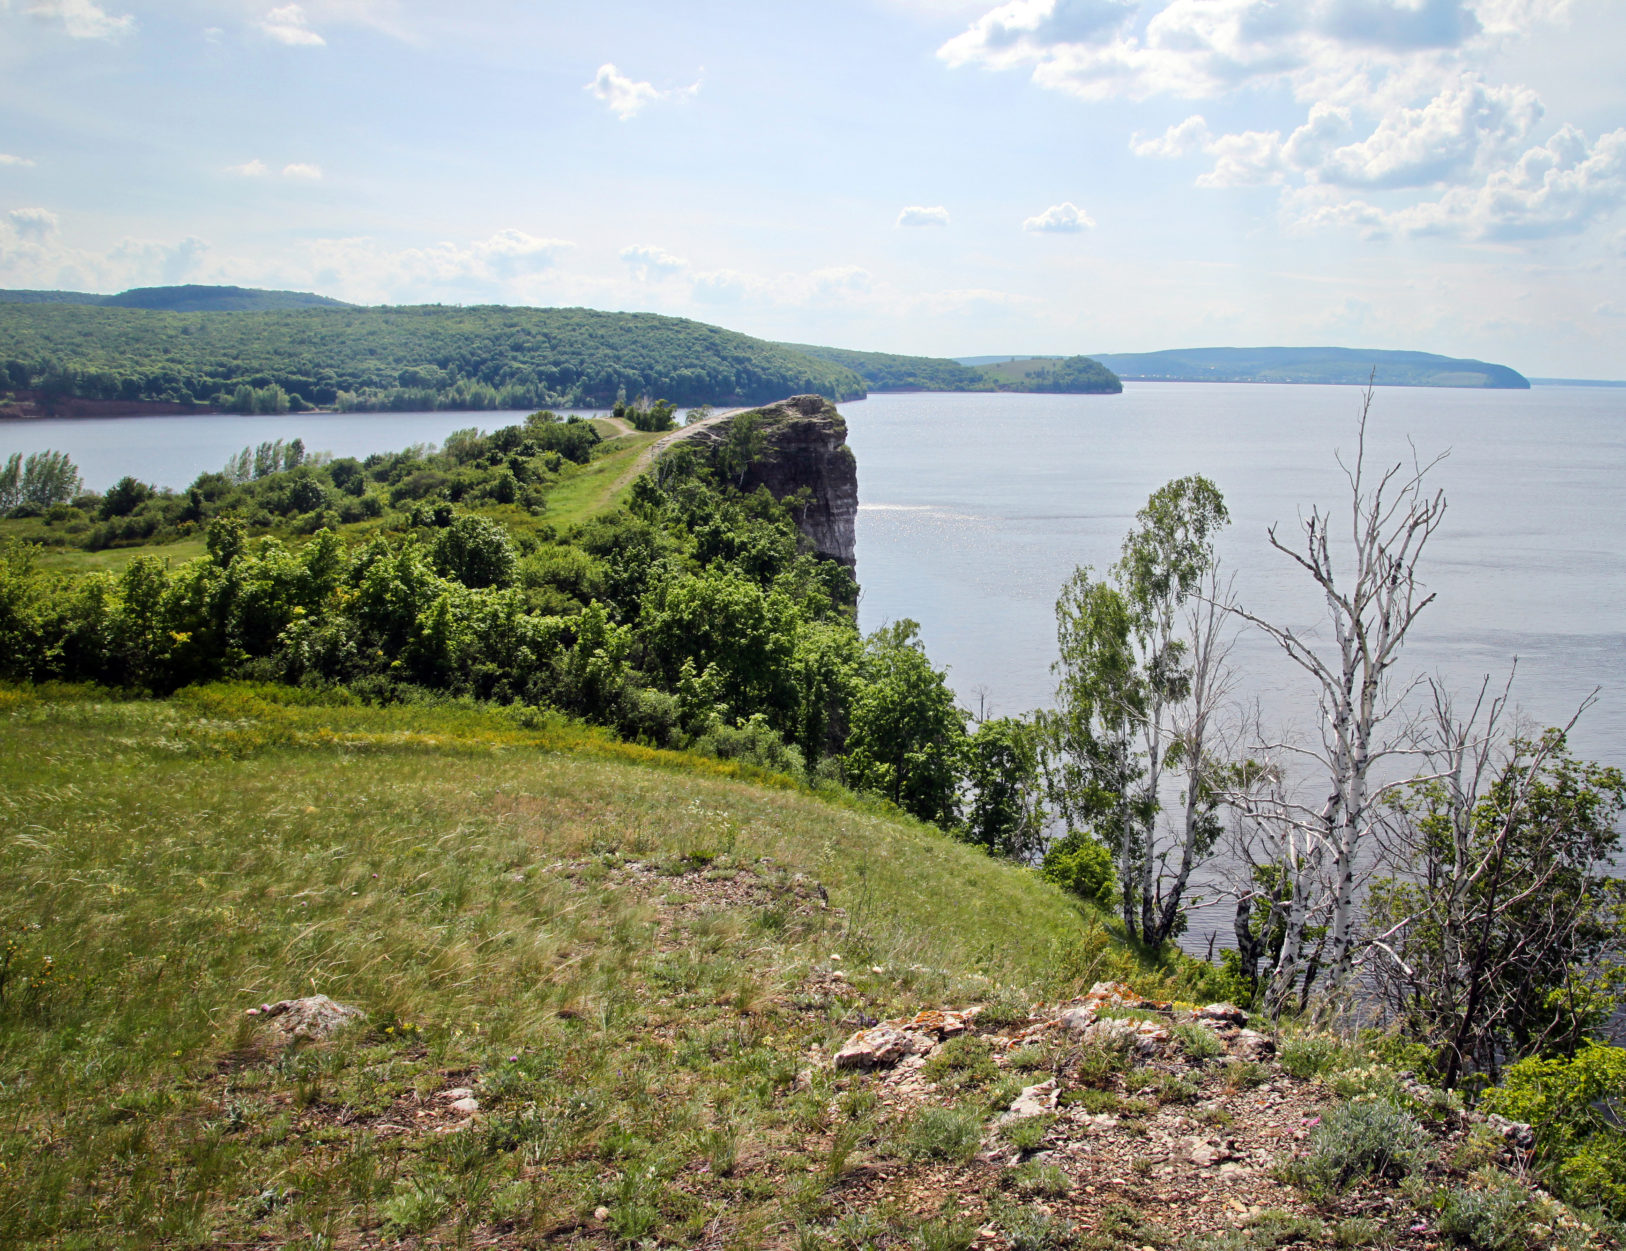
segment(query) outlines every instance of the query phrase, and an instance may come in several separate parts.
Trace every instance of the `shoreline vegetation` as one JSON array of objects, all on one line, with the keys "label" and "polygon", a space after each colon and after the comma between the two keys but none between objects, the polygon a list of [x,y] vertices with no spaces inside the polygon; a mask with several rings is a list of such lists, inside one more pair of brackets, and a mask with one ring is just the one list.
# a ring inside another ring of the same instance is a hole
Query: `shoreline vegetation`
[{"label": "shoreline vegetation", "polygon": [[1124,379],[1147,380],[1528,387],[1527,379],[1504,366],[1419,353],[1322,348],[1204,349],[1123,355],[946,359],[766,341],[701,323],[650,314],[490,306],[357,307],[302,293],[191,286],[138,289],[110,297],[71,292],[0,291],[0,419],[107,416],[596,409],[659,395],[683,407],[761,405],[790,394],[818,394],[838,402],[889,391],[1118,394]]}]

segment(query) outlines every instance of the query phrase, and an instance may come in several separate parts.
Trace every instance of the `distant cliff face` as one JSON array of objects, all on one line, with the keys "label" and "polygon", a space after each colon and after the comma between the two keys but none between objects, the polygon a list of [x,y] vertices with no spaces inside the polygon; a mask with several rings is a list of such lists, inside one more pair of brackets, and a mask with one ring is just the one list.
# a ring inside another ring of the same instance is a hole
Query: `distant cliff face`
[{"label": "distant cliff face", "polygon": [[779,500],[806,488],[813,498],[805,508],[797,510],[798,525],[818,556],[855,567],[855,526],[857,503],[856,460],[846,442],[846,425],[833,403],[818,395],[802,395],[723,419],[695,435],[719,453],[728,446],[739,422],[750,418],[761,441],[751,438],[753,456],[734,481],[744,490],[753,491],[763,485]]}]

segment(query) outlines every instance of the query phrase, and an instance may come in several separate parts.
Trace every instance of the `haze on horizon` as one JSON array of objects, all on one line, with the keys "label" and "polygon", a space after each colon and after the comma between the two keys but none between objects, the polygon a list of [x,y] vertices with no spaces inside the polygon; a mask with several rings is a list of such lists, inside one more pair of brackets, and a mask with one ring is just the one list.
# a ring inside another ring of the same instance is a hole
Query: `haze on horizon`
[{"label": "haze on horizon", "polygon": [[1608,0],[838,0],[755,5],[385,0],[0,0],[0,286],[100,290],[188,282],[311,290],[353,302],[573,305],[679,314],[774,339],[931,354],[1122,352],[1210,344],[1339,344],[1421,350],[1500,361],[1530,375],[1619,378],[1626,316],[1626,5]]}]

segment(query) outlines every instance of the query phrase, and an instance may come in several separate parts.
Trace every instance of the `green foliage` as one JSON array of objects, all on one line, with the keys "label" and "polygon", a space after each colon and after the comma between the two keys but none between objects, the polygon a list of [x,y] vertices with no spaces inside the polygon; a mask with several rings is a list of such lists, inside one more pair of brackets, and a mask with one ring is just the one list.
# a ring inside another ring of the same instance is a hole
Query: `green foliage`
[{"label": "green foliage", "polygon": [[70,305],[0,303],[0,339],[27,376],[12,389],[43,391],[46,407],[65,396],[114,400],[212,404],[244,412],[307,405],[369,411],[609,406],[619,394],[668,396],[678,404],[767,402],[793,394],[819,393],[839,400],[863,395],[864,382],[851,370],[748,336],[677,318],[575,309],[427,306],[187,313]]},{"label": "green foliage", "polygon": [[1113,907],[1118,891],[1118,882],[1110,851],[1084,830],[1071,830],[1046,850],[1041,867],[1041,875],[1058,886],[1084,899],[1109,909]]},{"label": "green foliage", "polygon": [[903,1154],[912,1158],[942,1160],[963,1163],[975,1153],[982,1136],[982,1118],[973,1108],[947,1108],[928,1106],[920,1111],[909,1124],[901,1143]]},{"label": "green foliage", "polygon": [[1011,1208],[1000,1216],[998,1223],[1009,1240],[1012,1251],[1059,1251],[1073,1243],[1073,1226],[1070,1222],[1036,1205]]},{"label": "green foliage", "polygon": [[985,1039],[971,1034],[964,1034],[947,1041],[921,1066],[921,1074],[926,1080],[934,1082],[947,1089],[957,1090],[987,1085],[998,1078],[999,1072],[992,1059],[990,1045]]},{"label": "green foliage", "polygon": [[782,346],[854,371],[875,391],[1003,391],[1071,393],[1118,393],[1123,389],[1119,379],[1099,362],[1086,357],[1048,358],[979,367],[965,365],[951,359],[901,355],[786,343]]},{"label": "green foliage", "polygon": [[1023,1117],[1007,1122],[1000,1127],[1000,1136],[1013,1147],[1022,1152],[1030,1152],[1038,1149],[1056,1118],[1049,1114]]},{"label": "green foliage", "polygon": [[1480,1109],[1531,1125],[1536,1132],[1536,1159],[1558,1194],[1573,1201],[1604,1209],[1617,1219],[1626,1218],[1626,1133],[1617,1127],[1613,1110],[1626,1101],[1626,1049],[1589,1043],[1570,1057],[1529,1057],[1508,1067],[1501,1085],[1485,1090],[1480,1098]]},{"label": "green foliage", "polygon": [[1281,1041],[1277,1061],[1288,1074],[1301,1080],[1308,1080],[1327,1072],[1339,1064],[1345,1056],[1342,1041],[1331,1035],[1305,1033],[1288,1036]]},{"label": "green foliage", "polygon": [[0,469],[0,516],[19,511],[36,514],[71,501],[80,492],[81,478],[67,453],[47,450],[25,456],[14,452]]},{"label": "green foliage", "polygon": [[853,697],[843,771],[850,786],[878,793],[917,818],[947,826],[953,823],[957,805],[957,785],[965,739],[963,714],[957,709],[945,673],[932,667],[918,638],[918,623],[906,619],[881,628],[867,638],[860,668],[863,682]]},{"label": "green foliage", "polygon": [[1326,1113],[1310,1134],[1308,1154],[1284,1166],[1289,1179],[1316,1197],[1333,1197],[1356,1183],[1374,1175],[1398,1179],[1414,1174],[1429,1157],[1428,1135],[1419,1123],[1391,1101],[1377,1099],[1341,1103]]},{"label": "green foliage", "polygon": [[1387,996],[1408,1037],[1431,1048],[1447,1085],[1475,1067],[1492,1073],[1504,1058],[1572,1051],[1621,1004],[1626,964],[1626,888],[1614,868],[1623,844],[1619,820],[1626,808],[1626,773],[1571,757],[1561,731],[1551,730],[1538,739],[1518,741],[1475,803],[1438,781],[1420,783],[1396,808],[1413,835],[1414,857],[1402,874],[1374,882],[1367,907],[1373,927],[1385,931],[1405,971],[1386,973]]},{"label": "green foliage", "polygon": [[1044,808],[1036,726],[1027,718],[1000,718],[983,721],[966,741],[964,770],[968,792],[961,836],[995,854],[1021,861],[1031,860],[1043,845]]},{"label": "green foliage", "polygon": [[1177,1022],[1170,1027],[1171,1036],[1179,1045],[1188,1058],[1199,1063],[1225,1055],[1225,1049],[1214,1031],[1194,1022]]},{"label": "green foliage", "polygon": [[1480,1185],[1453,1189],[1445,1195],[1438,1216],[1438,1232],[1456,1243],[1480,1251],[1517,1251],[1534,1243],[1531,1227],[1537,1220],[1529,1191],[1514,1179],[1495,1175],[1492,1179],[1480,1179]]}]

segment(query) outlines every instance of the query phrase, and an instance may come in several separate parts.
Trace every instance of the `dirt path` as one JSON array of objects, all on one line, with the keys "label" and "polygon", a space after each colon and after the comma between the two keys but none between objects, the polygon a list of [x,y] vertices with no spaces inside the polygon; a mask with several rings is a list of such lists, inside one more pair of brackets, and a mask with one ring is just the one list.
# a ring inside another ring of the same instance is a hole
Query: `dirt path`
[{"label": "dirt path", "polygon": [[647,447],[621,476],[617,478],[605,496],[607,500],[615,498],[652,464],[655,458],[679,441],[738,413],[751,410],[745,407],[737,407],[716,411],[700,421],[680,428],[667,434]]}]

